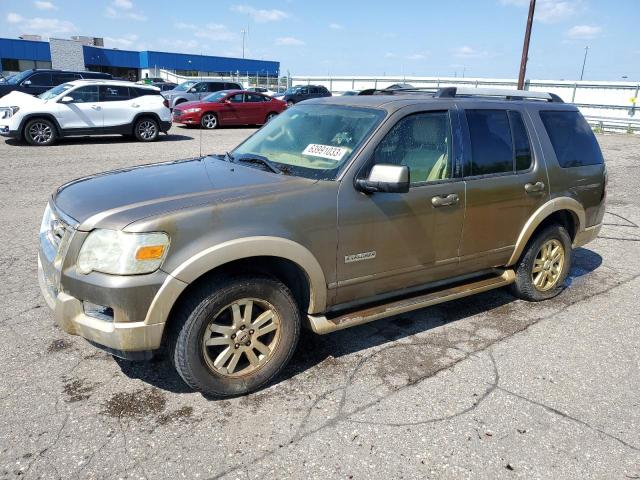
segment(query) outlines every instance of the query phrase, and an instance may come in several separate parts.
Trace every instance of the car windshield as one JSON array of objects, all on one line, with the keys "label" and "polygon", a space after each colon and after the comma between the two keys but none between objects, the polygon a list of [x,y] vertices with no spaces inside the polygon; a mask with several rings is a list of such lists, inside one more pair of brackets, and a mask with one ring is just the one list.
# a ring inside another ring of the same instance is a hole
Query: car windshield
[{"label": "car windshield", "polygon": [[286,173],[316,179],[333,180],[341,168],[381,121],[386,114],[382,110],[331,105],[299,105],[283,112],[268,123],[234,150],[232,156],[244,156],[259,155],[265,157]]},{"label": "car windshield", "polygon": [[54,98],[73,87],[73,85],[69,83],[65,84],[62,84],[55,87],[46,91],[38,96],[40,99],[47,100]]},{"label": "car windshield", "polygon": [[186,81],[175,87],[175,89],[173,90],[180,91],[185,91],[197,83],[197,81]]},{"label": "car windshield", "polygon": [[22,81],[23,80],[31,74],[32,72],[31,70],[27,70],[20,73],[18,73],[12,76],[7,79],[7,83],[15,85]]},{"label": "car windshield", "polygon": [[222,90],[224,91],[219,91],[211,94],[203,99],[207,102],[218,102],[224,98],[230,92]]}]

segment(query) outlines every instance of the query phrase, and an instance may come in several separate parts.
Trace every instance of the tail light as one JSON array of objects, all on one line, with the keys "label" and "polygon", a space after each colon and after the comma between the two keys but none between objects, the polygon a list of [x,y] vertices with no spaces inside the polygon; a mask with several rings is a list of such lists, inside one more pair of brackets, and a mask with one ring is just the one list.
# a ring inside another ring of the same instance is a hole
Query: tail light
[{"label": "tail light", "polygon": [[166,99],[163,100],[163,105],[168,108],[169,108],[169,101]]}]

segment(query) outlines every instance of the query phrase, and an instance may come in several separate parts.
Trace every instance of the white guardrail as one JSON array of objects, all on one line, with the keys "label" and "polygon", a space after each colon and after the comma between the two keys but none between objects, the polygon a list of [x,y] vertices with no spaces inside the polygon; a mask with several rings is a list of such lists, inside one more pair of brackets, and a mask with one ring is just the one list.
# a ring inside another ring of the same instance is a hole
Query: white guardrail
[{"label": "white guardrail", "polygon": [[[579,81],[531,80],[525,84],[525,90],[554,93],[568,103],[573,103],[578,106],[591,125],[602,130],[610,130],[632,132],[640,132],[640,106],[636,106],[640,88],[640,84],[631,82]],[[517,81],[510,79],[471,78],[451,77],[391,77],[341,76],[337,77],[315,76],[291,76],[291,85],[302,85],[306,84],[323,85],[334,94],[339,94],[349,90],[361,90],[371,88],[381,89],[396,83],[408,83],[416,87],[431,88],[450,87],[472,87],[513,89],[517,88]]]}]

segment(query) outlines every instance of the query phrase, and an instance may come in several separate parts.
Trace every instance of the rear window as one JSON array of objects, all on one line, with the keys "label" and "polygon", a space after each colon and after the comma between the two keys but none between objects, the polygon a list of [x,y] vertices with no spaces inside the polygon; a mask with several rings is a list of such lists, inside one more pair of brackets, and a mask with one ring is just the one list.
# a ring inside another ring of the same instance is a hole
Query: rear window
[{"label": "rear window", "polygon": [[603,164],[603,157],[597,141],[590,127],[582,115],[576,111],[541,111],[540,116],[553,146],[559,165],[564,168],[577,167],[587,165]]}]

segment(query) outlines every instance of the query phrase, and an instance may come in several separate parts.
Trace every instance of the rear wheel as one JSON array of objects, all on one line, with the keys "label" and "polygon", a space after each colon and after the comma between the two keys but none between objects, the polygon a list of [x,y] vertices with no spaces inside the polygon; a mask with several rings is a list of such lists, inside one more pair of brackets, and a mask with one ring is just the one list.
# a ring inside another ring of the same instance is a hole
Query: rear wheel
[{"label": "rear wheel", "polygon": [[41,118],[29,120],[24,129],[23,135],[25,139],[30,145],[39,146],[47,146],[52,144],[56,141],[57,135],[56,127],[51,121]]},{"label": "rear wheel", "polygon": [[222,279],[203,286],[178,308],[170,338],[171,357],[176,369],[185,382],[191,387],[213,397],[226,397],[245,394],[257,390],[275,377],[288,362],[297,344],[300,332],[301,315],[289,289],[277,280],[265,277],[244,276],[234,278]]},{"label": "rear wheel", "polygon": [[205,113],[202,117],[200,122],[202,127],[206,129],[214,129],[218,127],[218,120],[215,114],[211,113]]},{"label": "rear wheel", "polygon": [[287,106],[290,107],[294,106],[295,103],[293,101],[289,100],[287,102]]},{"label": "rear wheel", "polygon": [[266,116],[265,123],[271,122],[270,121],[277,116],[277,113],[273,112],[271,112]]},{"label": "rear wheel", "polygon": [[154,119],[150,117],[145,117],[136,121],[134,128],[134,134],[136,138],[140,141],[147,142],[155,141],[158,137],[159,133],[159,127],[158,122]]},{"label": "rear wheel", "polygon": [[565,228],[559,225],[550,225],[539,232],[528,245],[520,260],[516,269],[516,280],[512,287],[513,293],[520,298],[530,301],[539,301],[548,299],[557,295],[562,291],[562,287],[571,267],[572,246],[571,239]]}]

